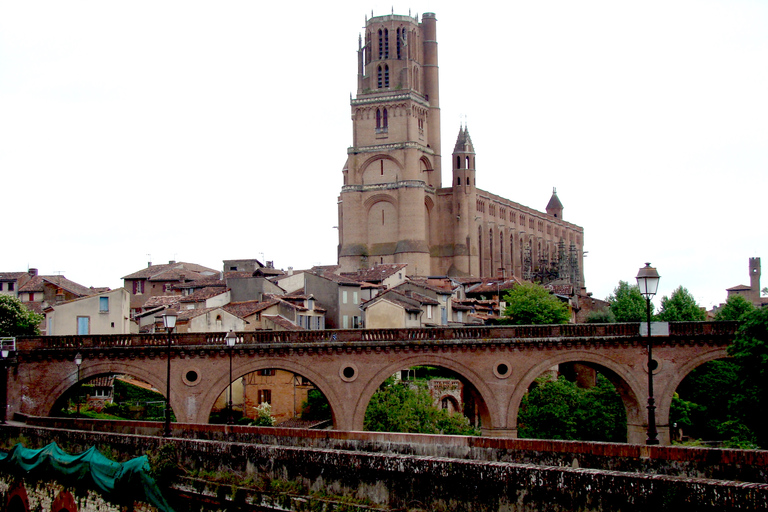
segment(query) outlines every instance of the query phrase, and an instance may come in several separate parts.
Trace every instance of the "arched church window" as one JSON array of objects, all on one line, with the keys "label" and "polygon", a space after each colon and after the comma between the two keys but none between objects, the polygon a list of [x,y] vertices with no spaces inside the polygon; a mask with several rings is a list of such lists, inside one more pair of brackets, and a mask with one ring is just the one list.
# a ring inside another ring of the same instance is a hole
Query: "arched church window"
[{"label": "arched church window", "polygon": [[504,268],[504,236],[503,231],[500,230],[499,237],[500,260],[500,267]]},{"label": "arched church window", "polygon": [[376,128],[378,131],[381,127],[381,113],[380,109],[377,108],[376,113]]},{"label": "arched church window", "polygon": [[378,88],[382,88],[383,86],[383,75],[382,66],[378,66],[377,71],[377,82]]},{"label": "arched church window", "polygon": [[380,61],[383,58],[384,52],[384,44],[383,33],[382,29],[379,29],[378,33],[379,45],[379,52],[378,57]]},{"label": "arched church window", "polygon": [[385,129],[389,128],[388,127],[388,112],[386,108],[384,108],[383,111],[383,122],[382,127]]},{"label": "arched church window", "polygon": [[387,88],[390,86],[389,72],[389,68],[386,64],[384,67],[384,87]]},{"label": "arched church window", "polygon": [[389,44],[388,33],[388,29],[384,29],[384,58],[387,59],[389,58]]},{"label": "arched church window", "polygon": [[466,168],[469,169],[470,167],[470,161],[469,156],[466,156],[465,158]]},{"label": "arched church window", "polygon": [[467,176],[466,181],[467,186],[471,185],[470,184],[470,178],[468,177]]},{"label": "arched church window", "polygon": [[459,177],[457,177],[457,185],[459,185],[460,187],[461,183],[461,178]]},{"label": "arched church window", "polygon": [[401,28],[397,28],[397,45],[396,43],[397,58],[399,60],[401,60],[402,56],[401,39],[404,38],[405,32],[404,28],[401,33]]}]

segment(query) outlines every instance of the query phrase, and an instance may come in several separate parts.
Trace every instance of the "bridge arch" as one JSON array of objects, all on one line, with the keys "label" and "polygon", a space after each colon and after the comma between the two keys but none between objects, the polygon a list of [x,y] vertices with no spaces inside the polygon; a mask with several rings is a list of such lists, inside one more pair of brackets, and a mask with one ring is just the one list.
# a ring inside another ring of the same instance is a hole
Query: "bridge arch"
[{"label": "bridge arch", "polygon": [[480,413],[483,429],[496,428],[499,421],[503,416],[503,412],[497,412],[500,404],[496,399],[494,394],[481,375],[471,368],[447,357],[439,354],[412,354],[378,369],[367,381],[361,391],[353,408],[352,430],[364,430],[364,419],[367,408],[373,395],[387,378],[403,368],[409,368],[415,366],[434,366],[444,368],[453,371],[472,385],[476,390],[482,401]]},{"label": "bridge arch", "polygon": [[530,368],[517,383],[507,406],[507,411],[506,423],[507,427],[517,433],[517,421],[521,403],[531,384],[541,375],[554,366],[565,363],[586,363],[590,365],[595,365],[597,370],[604,369],[610,370],[604,374],[612,383],[621,397],[626,412],[628,432],[627,436],[628,442],[631,438],[631,430],[636,429],[638,425],[643,425],[645,421],[645,416],[641,398],[644,394],[645,386],[638,381],[632,367],[611,358],[584,350],[575,350],[559,354],[540,363]]},{"label": "bridge arch", "polygon": [[[309,366],[285,359],[273,357],[261,357],[256,360],[249,359],[233,362],[232,375],[233,381],[253,372],[268,369],[275,369],[284,370],[308,378],[317,389],[322,392],[328,401],[332,414],[334,429],[345,428],[343,419],[346,412],[344,404],[327,378]],[[227,373],[221,372],[217,375],[212,375],[212,379],[205,383],[207,391],[200,398],[200,404],[196,411],[197,415],[189,420],[196,423],[207,423],[211,412],[218,398],[229,386],[229,373],[227,368]]]},{"label": "bridge arch", "polygon": [[[138,360],[114,361],[98,361],[84,360],[80,370],[80,383],[100,375],[113,374],[125,374],[136,377],[152,386],[165,396],[166,383],[165,374],[160,375],[154,372],[152,368]],[[47,393],[40,407],[39,415],[49,416],[57,401],[70,389],[78,384],[76,369],[61,380]],[[171,408],[174,409],[174,395],[172,391],[171,398]]]},{"label": "bridge arch", "polygon": [[703,351],[698,353],[690,359],[683,362],[670,376],[666,381],[663,386],[654,386],[655,396],[657,404],[657,421],[661,424],[668,424],[671,405],[674,394],[684,379],[696,368],[706,363],[717,360],[729,358],[726,347],[702,347]]}]

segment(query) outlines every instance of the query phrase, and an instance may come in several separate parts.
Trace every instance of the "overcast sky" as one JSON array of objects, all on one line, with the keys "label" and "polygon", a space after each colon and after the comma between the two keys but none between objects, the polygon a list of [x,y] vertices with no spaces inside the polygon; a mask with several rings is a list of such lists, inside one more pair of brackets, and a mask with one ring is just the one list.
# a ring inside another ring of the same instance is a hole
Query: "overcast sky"
[{"label": "overcast sky", "polygon": [[[748,257],[763,256],[767,264],[762,286],[768,286],[768,230],[766,216],[768,173],[768,2],[762,0],[451,2],[179,2],[157,1],[109,2],[97,1],[0,2],[0,173],[4,219],[0,271],[22,271],[34,266],[43,274],[61,274],[85,286],[122,286],[121,277],[146,267],[147,262],[189,261],[220,269],[223,259],[258,258],[285,269],[336,263],[338,198],[347,148],[351,143],[350,94],[356,94],[356,51],[366,15],[437,13],[443,148],[449,153],[464,117],[477,151],[477,187],[543,211],[555,186],[565,207],[564,219],[585,227],[585,283],[594,296],[604,299],[622,279],[631,282],[644,261],[652,262],[662,276],[660,295],[685,285],[703,307],[724,302],[727,287],[749,283]],[[444,186],[450,186],[449,155],[444,154]]]}]

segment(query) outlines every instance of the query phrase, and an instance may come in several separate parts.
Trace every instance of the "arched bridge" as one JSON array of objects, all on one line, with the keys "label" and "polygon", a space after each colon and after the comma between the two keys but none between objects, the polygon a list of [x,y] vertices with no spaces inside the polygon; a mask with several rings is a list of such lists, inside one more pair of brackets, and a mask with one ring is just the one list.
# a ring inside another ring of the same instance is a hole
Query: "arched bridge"
[{"label": "arched bridge", "polygon": [[[373,394],[386,378],[402,369],[420,365],[444,367],[458,374],[472,392],[485,435],[516,437],[518,408],[526,391],[538,376],[555,366],[566,363],[579,363],[595,368],[611,380],[622,397],[627,413],[629,443],[643,443],[647,422],[647,338],[640,335],[639,324],[580,324],[568,325],[273,332],[240,332],[232,352],[232,379],[263,369],[283,369],[308,378],[327,398],[332,409],[334,429],[362,430],[365,411]],[[74,354],[81,352],[80,380],[104,374],[127,374],[140,378],[160,390],[166,390],[168,338],[165,334],[145,335],[83,336],[51,336],[19,339],[8,377],[8,411],[40,416],[49,415],[56,401],[78,382]],[[217,398],[229,384],[229,353],[223,333],[171,334],[171,406],[179,423],[206,423]],[[669,444],[669,411],[673,393],[684,377],[694,368],[709,361],[727,357],[726,349],[735,336],[736,324],[731,322],[671,322],[668,336],[653,336],[654,358],[659,364],[653,375],[660,443]]]}]

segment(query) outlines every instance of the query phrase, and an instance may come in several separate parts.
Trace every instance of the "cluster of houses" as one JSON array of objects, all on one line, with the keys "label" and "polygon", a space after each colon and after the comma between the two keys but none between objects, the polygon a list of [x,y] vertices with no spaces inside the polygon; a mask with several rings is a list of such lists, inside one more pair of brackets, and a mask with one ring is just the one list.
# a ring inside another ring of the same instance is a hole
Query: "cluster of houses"
[{"label": "cluster of houses", "polygon": [[[123,277],[124,288],[115,289],[86,287],[58,275],[39,275],[37,270],[0,273],[0,292],[17,296],[27,308],[45,316],[40,331],[45,335],[76,335],[150,333],[161,329],[160,314],[170,307],[178,312],[176,333],[268,330],[408,328],[439,326],[482,325],[499,317],[500,307],[499,297],[520,282],[517,278],[429,277],[409,277],[407,264],[384,264],[355,272],[340,272],[339,266],[317,266],[307,270],[279,270],[270,262],[263,263],[256,259],[224,260],[222,271],[192,263],[171,261],[166,264],[153,264]],[[573,306],[602,302],[578,294],[572,286],[553,283],[549,286],[554,293]],[[585,307],[573,307],[575,322],[580,316]]]}]

